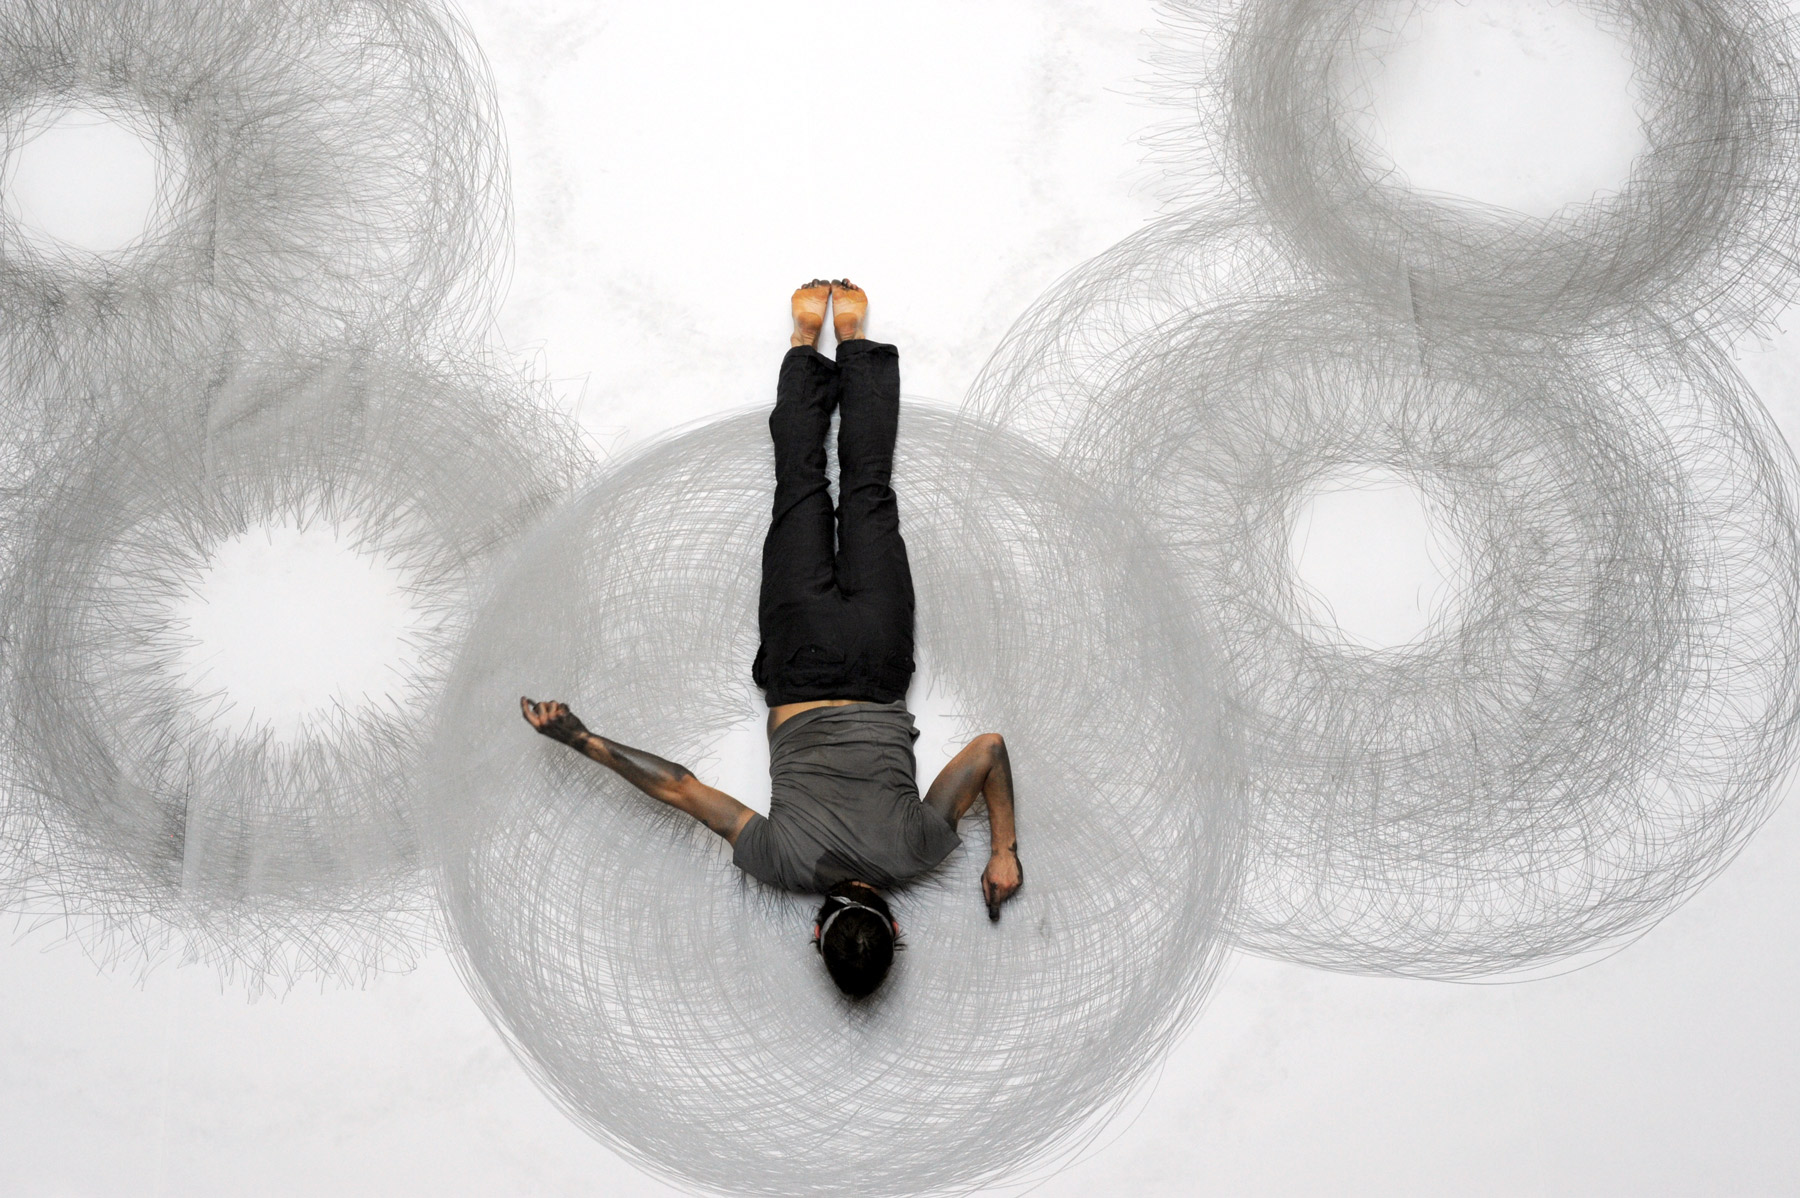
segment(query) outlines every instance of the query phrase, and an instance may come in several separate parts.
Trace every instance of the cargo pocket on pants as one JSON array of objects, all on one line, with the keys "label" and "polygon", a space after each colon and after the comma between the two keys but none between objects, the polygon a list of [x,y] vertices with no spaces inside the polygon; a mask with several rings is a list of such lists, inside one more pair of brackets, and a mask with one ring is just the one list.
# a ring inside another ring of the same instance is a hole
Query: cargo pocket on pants
[{"label": "cargo pocket on pants", "polygon": [[844,681],[847,670],[847,657],[840,649],[808,643],[793,651],[781,672],[782,682],[791,687],[825,686]]}]

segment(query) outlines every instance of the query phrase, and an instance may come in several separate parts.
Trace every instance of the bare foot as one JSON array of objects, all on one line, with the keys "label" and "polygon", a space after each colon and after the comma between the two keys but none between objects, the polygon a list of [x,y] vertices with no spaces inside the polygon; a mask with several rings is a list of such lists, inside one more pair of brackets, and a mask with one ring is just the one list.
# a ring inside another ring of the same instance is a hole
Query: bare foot
[{"label": "bare foot", "polygon": [[815,345],[822,330],[824,319],[831,296],[831,285],[827,280],[815,279],[795,291],[791,301],[794,329],[790,342],[790,346]]},{"label": "bare foot", "polygon": [[834,331],[839,342],[863,338],[867,306],[867,294],[848,279],[831,281]]}]

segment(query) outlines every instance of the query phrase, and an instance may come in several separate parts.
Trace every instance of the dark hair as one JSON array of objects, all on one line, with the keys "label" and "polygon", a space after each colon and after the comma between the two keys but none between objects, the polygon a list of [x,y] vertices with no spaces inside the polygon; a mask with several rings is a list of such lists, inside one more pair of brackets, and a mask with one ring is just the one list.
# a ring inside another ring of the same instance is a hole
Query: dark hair
[{"label": "dark hair", "polygon": [[821,909],[820,923],[836,912],[820,940],[819,949],[832,980],[845,995],[857,999],[864,998],[879,987],[889,971],[895,954],[896,938],[890,916],[860,907],[841,908],[831,898],[842,897],[886,912],[887,904],[878,896],[866,891],[837,894],[840,888],[833,887],[834,894]]}]

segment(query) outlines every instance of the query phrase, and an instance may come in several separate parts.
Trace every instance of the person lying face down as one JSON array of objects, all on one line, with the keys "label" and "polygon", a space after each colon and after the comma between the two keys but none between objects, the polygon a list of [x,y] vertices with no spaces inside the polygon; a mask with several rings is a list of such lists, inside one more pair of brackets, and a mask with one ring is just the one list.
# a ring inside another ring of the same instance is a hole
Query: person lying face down
[{"label": "person lying face down", "polygon": [[[992,732],[977,736],[949,762],[920,799],[912,747],[919,732],[903,700],[913,673],[913,588],[891,479],[899,403],[898,350],[863,337],[867,295],[848,280],[814,280],[793,294],[794,333],[782,364],[770,426],[775,448],[774,514],[764,543],[759,618],[761,643],[752,672],[769,705],[771,808],[766,818],[676,764],[593,733],[560,701],[519,700],[531,727],[608,767],[648,795],[683,810],[732,844],[734,864],[768,885],[825,895],[814,926],[814,942],[835,984],[853,999],[873,993],[888,974],[900,932],[882,891],[911,881],[936,867],[961,842],[955,828],[979,796],[988,804],[992,849],[980,886],[991,921],[1022,884],[1014,824],[1012,775],[1003,737]],[[839,505],[833,509],[826,472],[825,440],[834,409],[839,412]],[[839,343],[835,362],[815,348],[829,307]]]}]

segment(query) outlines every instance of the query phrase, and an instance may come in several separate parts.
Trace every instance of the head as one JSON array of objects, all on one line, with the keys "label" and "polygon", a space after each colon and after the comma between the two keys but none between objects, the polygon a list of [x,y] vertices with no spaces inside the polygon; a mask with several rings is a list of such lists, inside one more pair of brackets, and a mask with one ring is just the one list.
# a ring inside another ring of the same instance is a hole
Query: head
[{"label": "head", "polygon": [[814,941],[835,984],[850,998],[861,999],[878,988],[887,974],[898,946],[898,930],[887,902],[873,886],[851,880],[835,885],[828,891],[815,922]]}]

